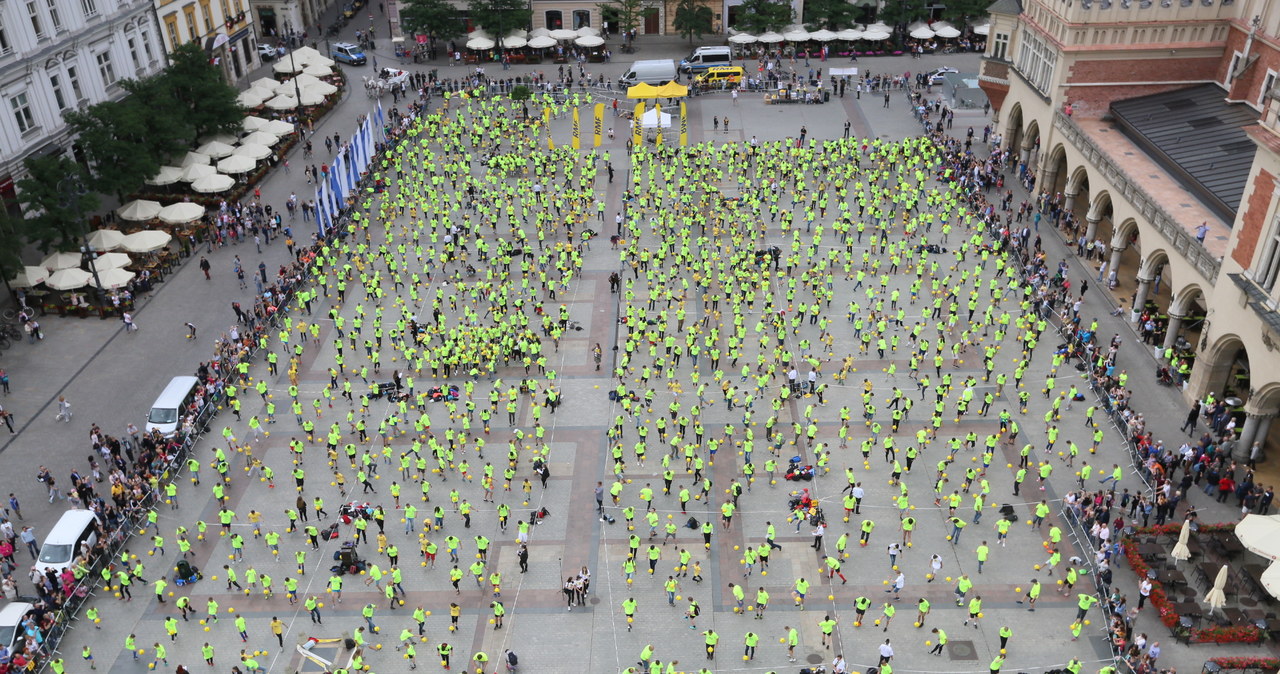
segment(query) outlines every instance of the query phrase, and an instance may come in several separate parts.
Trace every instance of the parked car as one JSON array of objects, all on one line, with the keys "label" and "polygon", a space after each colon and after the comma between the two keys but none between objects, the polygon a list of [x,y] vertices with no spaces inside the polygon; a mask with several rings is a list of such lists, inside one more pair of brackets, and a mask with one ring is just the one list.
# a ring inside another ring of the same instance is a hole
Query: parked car
[{"label": "parked car", "polygon": [[260,60],[264,62],[274,60],[276,57],[276,49],[268,45],[259,43],[257,49]]},{"label": "parked car", "polygon": [[367,60],[365,55],[360,47],[354,44],[348,43],[336,43],[331,46],[330,56],[336,61],[353,65],[364,65]]},{"label": "parked car", "polygon": [[946,82],[946,77],[944,76],[948,73],[958,73],[957,69],[950,67],[941,67],[928,72],[927,81],[931,84],[942,84]]}]

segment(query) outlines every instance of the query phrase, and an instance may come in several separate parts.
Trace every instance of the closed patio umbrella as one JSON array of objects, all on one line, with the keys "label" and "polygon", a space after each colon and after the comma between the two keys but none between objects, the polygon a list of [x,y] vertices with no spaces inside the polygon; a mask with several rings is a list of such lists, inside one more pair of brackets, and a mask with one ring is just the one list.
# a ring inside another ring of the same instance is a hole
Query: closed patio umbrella
[{"label": "closed patio umbrella", "polygon": [[180,202],[163,207],[158,215],[160,220],[169,224],[183,224],[195,221],[204,215],[205,210],[204,207],[198,204],[189,202]]},{"label": "closed patio umbrella", "polygon": [[1224,590],[1228,576],[1228,566],[1224,564],[1220,569],[1216,577],[1213,585],[1204,598],[1204,602],[1208,604],[1212,609],[1217,610],[1222,609],[1226,603],[1226,598]]},{"label": "closed patio umbrella", "polygon": [[133,221],[143,221],[155,218],[163,206],[156,201],[146,200],[135,200],[127,203],[116,210],[117,216],[124,220]]},{"label": "closed patio umbrella", "polygon": [[119,247],[124,237],[123,233],[117,230],[103,229],[99,229],[92,232],[88,237],[87,241],[89,246],[100,251],[108,251],[113,250]]},{"label": "closed patio umbrella", "polygon": [[83,287],[89,283],[92,277],[90,273],[76,268],[63,268],[54,272],[45,280],[44,285],[52,289],[59,290],[73,290]]},{"label": "closed patio umbrella", "polygon": [[1185,521],[1181,527],[1181,529],[1178,540],[1171,552],[1171,556],[1179,560],[1185,561],[1190,558],[1191,554],[1187,545],[1189,537],[1190,527]]}]

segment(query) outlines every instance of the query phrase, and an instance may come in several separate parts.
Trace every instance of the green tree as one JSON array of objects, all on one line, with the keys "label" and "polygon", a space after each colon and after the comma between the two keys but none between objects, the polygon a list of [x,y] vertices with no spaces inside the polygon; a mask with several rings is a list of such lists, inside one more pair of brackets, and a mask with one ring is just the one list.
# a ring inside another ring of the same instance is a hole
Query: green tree
[{"label": "green tree", "polygon": [[940,13],[942,19],[951,22],[958,27],[962,28],[977,19],[988,17],[987,8],[992,4],[990,0],[948,0]]},{"label": "green tree", "polygon": [[468,7],[470,18],[481,27],[497,38],[507,35],[513,30],[527,27],[531,23],[532,13],[526,0],[469,0]]},{"label": "green tree", "polygon": [[710,31],[713,15],[711,8],[702,4],[697,0],[678,0],[674,13],[673,24],[679,35],[688,39],[691,45],[696,37],[701,38],[701,36]]},{"label": "green tree", "polygon": [[245,111],[236,101],[237,91],[223,80],[221,72],[208,62],[208,57],[196,42],[188,42],[177,49],[171,56],[170,64],[158,77],[156,97],[169,96],[173,101],[154,112],[160,114],[167,112],[181,121],[188,129],[184,142],[194,145],[199,138],[210,135],[239,132]]},{"label": "green tree", "polygon": [[[193,141],[192,117],[187,114],[187,110],[176,101],[168,87],[168,82],[162,74],[140,80],[123,80],[120,85],[131,94],[116,106],[126,110],[131,109],[146,119],[147,133],[139,139],[140,144],[136,149],[161,162],[171,156],[181,156],[189,142]],[[238,119],[244,119],[241,111]]]},{"label": "green tree", "polygon": [[851,26],[857,23],[856,19],[861,13],[860,8],[854,5],[847,0],[806,0],[804,4],[803,21],[810,30],[826,29],[831,30],[837,30]]},{"label": "green tree", "polygon": [[18,197],[27,215],[19,228],[22,237],[37,246],[41,252],[70,251],[78,248],[82,235],[88,229],[83,221],[84,215],[96,208],[99,198],[85,186],[85,172],[80,165],[64,156],[47,155],[23,160],[28,176],[17,182]]},{"label": "green tree", "polygon": [[447,39],[462,35],[465,27],[458,10],[447,0],[409,0],[402,7],[400,14],[402,25],[408,33],[428,35],[436,39]]},{"label": "green tree", "polygon": [[22,268],[21,252],[25,245],[24,234],[26,230],[26,224],[24,219],[11,216],[7,208],[0,204],[0,279],[7,281],[15,276]]},{"label": "green tree", "polygon": [[928,14],[923,0],[886,0],[879,12],[878,19],[890,26],[902,26],[926,18]]},{"label": "green tree", "polygon": [[89,159],[92,167],[92,173],[89,183],[90,188],[102,193],[115,195],[122,201],[125,194],[137,188],[144,180],[157,172],[161,164],[159,158],[147,152],[150,116],[145,108],[133,102],[133,97],[117,102],[101,102],[81,111],[68,111],[63,117]]},{"label": "green tree", "polygon": [[640,23],[643,11],[643,0],[615,0],[611,2],[597,4],[603,15],[607,11],[612,11],[615,16],[618,29],[625,33],[636,29]]},{"label": "green tree", "polygon": [[737,14],[737,29],[750,33],[760,33],[780,30],[791,23],[793,14],[790,4],[785,0],[744,0]]}]

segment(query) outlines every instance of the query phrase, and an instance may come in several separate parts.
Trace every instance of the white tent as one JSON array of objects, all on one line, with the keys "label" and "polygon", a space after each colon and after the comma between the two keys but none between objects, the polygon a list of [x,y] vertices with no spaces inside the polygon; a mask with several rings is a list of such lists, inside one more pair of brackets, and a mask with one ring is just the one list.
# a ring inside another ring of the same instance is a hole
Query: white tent
[{"label": "white tent", "polygon": [[659,113],[658,109],[654,108],[650,108],[645,111],[642,117],[641,122],[642,128],[648,129],[657,128],[670,128],[672,123],[672,115],[667,113]]}]

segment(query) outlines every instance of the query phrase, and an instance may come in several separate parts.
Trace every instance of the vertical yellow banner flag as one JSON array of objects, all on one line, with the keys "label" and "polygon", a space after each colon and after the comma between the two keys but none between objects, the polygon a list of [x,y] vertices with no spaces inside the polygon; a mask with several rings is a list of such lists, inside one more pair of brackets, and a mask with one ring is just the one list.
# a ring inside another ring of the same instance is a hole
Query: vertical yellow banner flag
[{"label": "vertical yellow banner flag", "polygon": [[644,115],[645,105],[643,101],[639,101],[636,105],[633,122],[633,144],[638,147],[643,141],[642,132],[642,120]]},{"label": "vertical yellow banner flag", "polygon": [[572,147],[576,150],[580,149],[580,130],[579,111],[578,107],[573,107],[572,124]]},{"label": "vertical yellow banner flag", "polygon": [[605,108],[604,103],[597,103],[594,107],[594,134],[593,147],[599,147],[602,143],[603,120]]},{"label": "vertical yellow banner flag", "polygon": [[679,142],[680,146],[687,146],[688,142],[688,129],[687,110],[685,102],[681,100],[680,105],[680,135]]},{"label": "vertical yellow banner flag", "polygon": [[547,134],[548,148],[554,150],[554,141],[552,138],[550,125],[551,119],[551,107],[543,105],[543,125]]},{"label": "vertical yellow banner flag", "polygon": [[663,142],[662,125],[662,108],[660,104],[655,104],[655,127],[656,129],[655,144],[661,146]]}]

